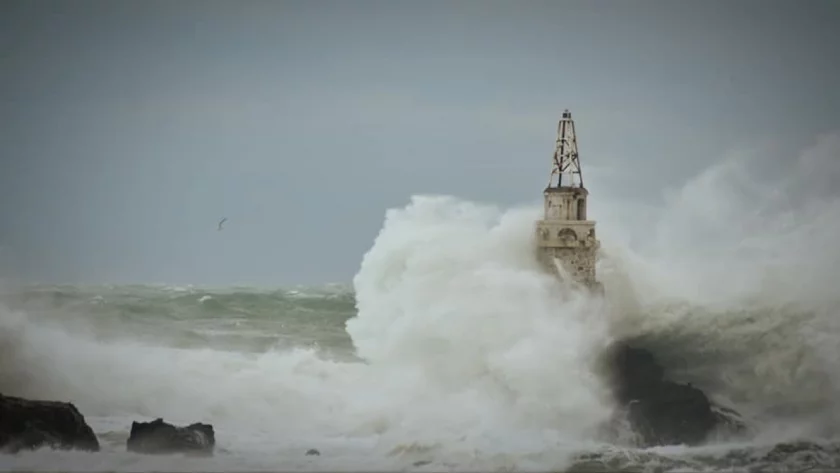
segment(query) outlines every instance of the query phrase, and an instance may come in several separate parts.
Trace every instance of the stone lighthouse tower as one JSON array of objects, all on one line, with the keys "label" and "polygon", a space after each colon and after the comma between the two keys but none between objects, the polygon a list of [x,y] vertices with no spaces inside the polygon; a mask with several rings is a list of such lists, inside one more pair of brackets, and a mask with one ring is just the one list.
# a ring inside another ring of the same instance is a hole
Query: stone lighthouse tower
[{"label": "stone lighthouse tower", "polygon": [[556,147],[553,157],[553,166],[548,185],[544,192],[544,218],[536,223],[536,236],[539,259],[546,269],[556,274],[562,279],[572,281],[598,293],[604,290],[596,278],[595,265],[597,253],[600,246],[595,233],[595,222],[587,219],[587,204],[588,192],[584,186],[578,152],[574,121],[569,111],[565,110],[558,124]]}]

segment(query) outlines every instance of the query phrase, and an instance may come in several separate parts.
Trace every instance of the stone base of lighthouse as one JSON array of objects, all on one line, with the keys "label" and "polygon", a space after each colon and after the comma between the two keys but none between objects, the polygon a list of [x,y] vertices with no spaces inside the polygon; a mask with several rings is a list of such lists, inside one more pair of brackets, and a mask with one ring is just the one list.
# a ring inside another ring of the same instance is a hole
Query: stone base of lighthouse
[{"label": "stone base of lighthouse", "polygon": [[567,279],[597,293],[603,293],[603,286],[596,278],[595,265],[600,244],[595,235],[595,222],[591,221],[553,220],[542,220],[537,222],[536,229],[538,259],[545,270],[563,279]]}]

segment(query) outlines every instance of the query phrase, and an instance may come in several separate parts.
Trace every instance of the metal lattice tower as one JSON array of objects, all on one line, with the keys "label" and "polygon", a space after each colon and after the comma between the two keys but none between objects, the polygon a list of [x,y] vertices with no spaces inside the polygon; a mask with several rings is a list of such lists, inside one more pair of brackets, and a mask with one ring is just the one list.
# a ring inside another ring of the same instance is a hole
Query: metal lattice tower
[{"label": "metal lattice tower", "polygon": [[[553,167],[548,186],[549,188],[570,187],[578,187],[583,188],[583,178],[579,160],[577,140],[575,130],[575,125],[570,112],[567,108],[563,113],[562,117],[558,123],[557,136],[555,150],[553,158]],[[553,184],[555,174],[557,177],[557,183]]]}]

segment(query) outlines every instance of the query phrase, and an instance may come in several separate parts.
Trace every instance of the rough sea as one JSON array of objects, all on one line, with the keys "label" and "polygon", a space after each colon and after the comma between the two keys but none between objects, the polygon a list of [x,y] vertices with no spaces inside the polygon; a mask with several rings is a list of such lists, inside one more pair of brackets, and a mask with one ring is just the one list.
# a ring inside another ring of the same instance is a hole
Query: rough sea
[{"label": "rough sea", "polygon": [[[350,283],[312,287],[87,286],[3,284],[0,296],[0,391],[8,395],[75,402],[97,434],[104,450],[98,453],[39,451],[0,457],[2,470],[125,471],[800,471],[840,470],[840,219],[838,139],[830,136],[792,159],[791,174],[755,177],[755,160],[749,156],[727,159],[685,183],[675,183],[660,206],[645,206],[593,189],[591,207],[603,246],[597,274],[606,287],[606,299],[592,299],[563,287],[539,271],[534,255],[533,226],[542,209],[531,207],[504,209],[447,196],[415,196],[406,207],[388,210],[381,230]],[[613,410],[604,382],[593,369],[593,359],[612,341],[626,338],[656,354],[671,379],[701,388],[716,401],[740,412],[750,427],[743,439],[711,440],[708,445],[634,448],[631,438],[601,439],[599,427]],[[131,421],[158,418],[179,424],[201,421],[214,424],[218,443],[215,457],[147,456],[124,452]],[[304,455],[314,447],[320,456]]]}]

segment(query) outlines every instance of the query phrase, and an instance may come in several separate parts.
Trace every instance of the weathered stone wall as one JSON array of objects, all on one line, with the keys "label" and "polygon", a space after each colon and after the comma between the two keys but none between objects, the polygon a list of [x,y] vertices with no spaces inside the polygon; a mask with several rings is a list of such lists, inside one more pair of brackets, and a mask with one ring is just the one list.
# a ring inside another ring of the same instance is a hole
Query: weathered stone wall
[{"label": "weathered stone wall", "polygon": [[562,264],[568,274],[575,280],[589,287],[595,287],[600,286],[596,278],[595,265],[600,244],[595,235],[595,221],[582,221],[547,219],[536,222],[536,241],[539,253],[538,257],[548,272],[556,273],[555,258]]},{"label": "weathered stone wall", "polygon": [[594,227],[595,223],[591,221],[573,221],[551,220],[542,220],[537,223],[537,245],[544,247],[586,247],[598,245]]},{"label": "weathered stone wall", "polygon": [[551,220],[562,220],[581,221],[586,220],[587,208],[587,191],[579,188],[553,188],[547,189],[544,193],[544,214],[546,219]]},{"label": "weathered stone wall", "polygon": [[577,281],[583,284],[591,286],[597,283],[596,276],[595,267],[597,255],[597,247],[592,247],[584,248],[569,248],[547,247],[538,248],[540,252],[539,257],[546,269],[552,272],[556,272],[554,260],[557,259],[570,276]]}]

